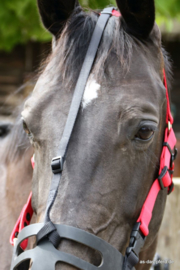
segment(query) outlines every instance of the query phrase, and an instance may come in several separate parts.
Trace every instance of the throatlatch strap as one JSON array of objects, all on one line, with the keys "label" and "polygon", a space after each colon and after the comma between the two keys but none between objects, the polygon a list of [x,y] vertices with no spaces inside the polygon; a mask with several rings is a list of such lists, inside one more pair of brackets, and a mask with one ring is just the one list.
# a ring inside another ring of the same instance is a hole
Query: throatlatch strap
[{"label": "throatlatch strap", "polygon": [[[48,222],[49,225],[51,221],[50,218],[50,211],[55,200],[57,194],[62,172],[63,162],[64,164],[67,149],[69,142],[75,123],[81,103],[85,87],[90,73],[96,56],[97,52],[103,33],[103,32],[110,17],[114,8],[105,8],[102,12],[98,20],[93,33],[84,61],[77,81],[74,93],[69,112],[64,130],[57,153],[58,157],[53,159],[52,162],[53,177],[52,178],[50,190],[48,198],[46,211],[45,214],[45,224]],[[39,242],[44,236],[38,235]],[[57,232],[56,238],[61,240]],[[53,231],[54,236],[56,231]],[[51,235],[49,233],[48,237]]]}]

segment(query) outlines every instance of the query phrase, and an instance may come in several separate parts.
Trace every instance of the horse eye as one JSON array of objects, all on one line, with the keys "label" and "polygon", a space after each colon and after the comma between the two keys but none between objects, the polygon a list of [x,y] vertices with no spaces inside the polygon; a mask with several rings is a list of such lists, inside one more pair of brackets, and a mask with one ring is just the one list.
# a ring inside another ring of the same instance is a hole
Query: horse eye
[{"label": "horse eye", "polygon": [[135,137],[142,140],[149,140],[154,134],[155,130],[150,127],[144,126],[140,128]]},{"label": "horse eye", "polygon": [[31,134],[30,130],[29,130],[27,125],[25,121],[23,119],[23,128],[27,135],[30,135]]}]

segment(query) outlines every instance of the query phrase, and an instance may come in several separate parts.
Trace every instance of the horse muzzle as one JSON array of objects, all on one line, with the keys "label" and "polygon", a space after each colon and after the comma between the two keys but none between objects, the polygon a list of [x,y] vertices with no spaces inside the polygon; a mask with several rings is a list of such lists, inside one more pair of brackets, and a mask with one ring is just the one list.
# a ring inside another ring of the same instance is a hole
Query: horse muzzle
[{"label": "horse muzzle", "polygon": [[124,256],[115,248],[105,241],[98,237],[92,234],[80,229],[73,227],[61,224],[54,224],[56,231],[59,235],[61,239],[66,239],[74,241],[80,243],[97,251],[101,254],[101,263],[99,266],[95,266],[71,254],[66,253],[58,250],[54,246],[47,238],[42,239],[35,248],[29,250],[23,251],[20,246],[23,241],[28,238],[32,236],[37,236],[40,230],[44,227],[44,223],[38,223],[26,227],[20,232],[15,244],[11,267],[11,270],[28,270],[31,261],[31,270],[55,270],[55,266],[57,262],[64,262],[77,268],[77,269],[88,270],[128,270],[130,269],[135,270],[134,265],[136,265],[139,259],[138,254],[140,250],[144,244],[145,239],[140,233],[138,228],[140,226],[137,222],[132,231],[130,241],[130,245],[126,251],[126,255]]}]

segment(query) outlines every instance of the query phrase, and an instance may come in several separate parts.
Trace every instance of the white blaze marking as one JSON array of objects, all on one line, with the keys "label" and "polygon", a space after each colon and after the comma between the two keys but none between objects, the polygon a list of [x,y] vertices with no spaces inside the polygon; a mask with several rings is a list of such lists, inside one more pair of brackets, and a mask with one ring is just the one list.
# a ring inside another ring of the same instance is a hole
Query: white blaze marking
[{"label": "white blaze marking", "polygon": [[91,76],[88,81],[86,85],[86,86],[83,97],[82,104],[83,109],[88,105],[90,104],[92,100],[96,99],[98,96],[98,90],[100,89],[100,85],[97,83],[93,77],[94,76]]}]

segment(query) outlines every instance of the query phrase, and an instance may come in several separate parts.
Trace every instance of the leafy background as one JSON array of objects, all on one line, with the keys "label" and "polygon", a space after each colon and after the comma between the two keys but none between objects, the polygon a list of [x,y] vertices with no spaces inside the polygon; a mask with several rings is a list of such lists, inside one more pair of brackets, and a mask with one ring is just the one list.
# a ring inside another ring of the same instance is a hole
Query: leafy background
[{"label": "leafy background", "polygon": [[[39,22],[39,16],[37,11],[36,0],[8,0],[6,1],[0,1],[0,50],[11,51],[15,45],[21,43],[25,43],[30,40],[33,41],[47,41],[51,39],[49,33],[44,30],[42,26]],[[165,29],[170,32],[173,27],[174,18],[175,19],[180,22],[180,0],[156,0],[156,20],[159,25],[164,25]],[[89,7],[93,9],[102,8],[109,4],[116,5],[114,0],[80,0],[81,5],[85,7]]]}]

